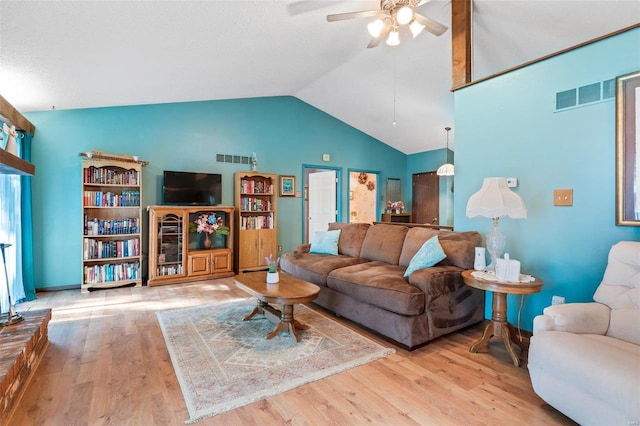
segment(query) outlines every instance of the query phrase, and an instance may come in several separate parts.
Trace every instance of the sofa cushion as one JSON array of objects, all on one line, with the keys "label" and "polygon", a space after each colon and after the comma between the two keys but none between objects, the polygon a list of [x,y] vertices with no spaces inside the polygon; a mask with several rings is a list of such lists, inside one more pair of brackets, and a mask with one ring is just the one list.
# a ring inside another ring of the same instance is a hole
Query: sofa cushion
[{"label": "sofa cushion", "polygon": [[368,229],[371,225],[368,223],[352,223],[352,224],[337,222],[329,224],[328,230],[339,230],[341,231],[338,243],[338,253],[341,254],[354,257],[360,257],[361,247]]},{"label": "sofa cushion", "polygon": [[398,264],[404,241],[408,228],[403,226],[393,225],[377,224],[369,227],[363,242],[360,257],[375,261],[381,261],[393,265],[398,265]]},{"label": "sofa cushion", "polygon": [[408,278],[410,274],[416,270],[430,267],[443,260],[446,256],[440,244],[439,244],[437,235],[426,241],[414,256],[410,262],[403,276]]},{"label": "sofa cushion", "polygon": [[366,262],[368,260],[341,255],[316,254],[306,253],[298,254],[290,253],[286,253],[281,258],[280,264],[282,271],[299,278],[321,286],[326,286],[327,276],[334,269]]},{"label": "sofa cushion", "polygon": [[475,247],[482,245],[482,236],[476,231],[459,232],[445,231],[438,232],[439,241],[447,257],[438,264],[456,266],[465,269],[473,269],[475,252]]},{"label": "sofa cushion", "polygon": [[331,230],[333,231],[315,232],[313,235],[311,241],[310,253],[323,254],[338,255],[338,241],[340,236],[341,230]]},{"label": "sofa cushion", "polygon": [[[354,299],[389,311],[404,315],[418,315],[424,312],[425,298],[424,292],[409,283],[403,276],[405,268],[401,266],[393,265],[378,261],[374,261],[333,270],[327,277],[327,287]],[[371,227],[376,228],[378,224]]]},{"label": "sofa cushion", "polygon": [[426,228],[415,227],[408,229],[406,234],[399,260],[399,266],[408,266],[412,259],[425,242],[434,236],[438,235],[438,231],[434,229]]}]

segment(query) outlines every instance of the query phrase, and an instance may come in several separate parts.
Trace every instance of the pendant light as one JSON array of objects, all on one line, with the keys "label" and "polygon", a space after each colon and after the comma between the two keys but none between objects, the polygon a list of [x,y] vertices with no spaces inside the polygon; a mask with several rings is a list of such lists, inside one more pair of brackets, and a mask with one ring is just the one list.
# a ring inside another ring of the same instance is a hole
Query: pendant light
[{"label": "pendant light", "polygon": [[436,174],[439,176],[454,176],[454,165],[449,157],[450,157],[450,151],[448,147],[449,139],[449,131],[452,129],[449,127],[445,127],[447,134],[446,163],[440,166],[437,170]]}]

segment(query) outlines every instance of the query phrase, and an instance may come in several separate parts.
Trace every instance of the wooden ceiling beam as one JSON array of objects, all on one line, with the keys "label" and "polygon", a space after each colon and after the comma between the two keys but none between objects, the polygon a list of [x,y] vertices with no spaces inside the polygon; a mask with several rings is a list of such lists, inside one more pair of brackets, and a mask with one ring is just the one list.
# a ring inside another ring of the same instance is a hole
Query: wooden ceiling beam
[{"label": "wooden ceiling beam", "polygon": [[9,125],[14,125],[17,130],[25,131],[33,135],[35,134],[35,126],[28,120],[3,97],[0,94],[0,120],[7,123]]},{"label": "wooden ceiling beam", "polygon": [[472,76],[472,47],[471,43],[472,21],[472,0],[451,0],[452,14],[452,21],[451,25],[452,37],[452,91],[471,82]]}]

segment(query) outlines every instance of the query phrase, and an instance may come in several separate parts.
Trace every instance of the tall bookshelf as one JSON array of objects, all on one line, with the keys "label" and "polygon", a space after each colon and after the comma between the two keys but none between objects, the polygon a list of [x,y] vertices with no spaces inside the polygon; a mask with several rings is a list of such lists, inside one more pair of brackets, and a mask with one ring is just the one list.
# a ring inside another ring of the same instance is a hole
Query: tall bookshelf
[{"label": "tall bookshelf", "polygon": [[236,218],[235,244],[237,253],[234,263],[234,269],[236,273],[240,273],[267,269],[265,258],[270,255],[277,256],[277,225],[276,221],[277,205],[276,189],[277,185],[277,175],[273,174],[257,172],[236,172],[234,176]]},{"label": "tall bookshelf", "polygon": [[142,286],[142,212],[141,207],[142,183],[142,163],[134,160],[127,161],[125,155],[120,159],[91,158],[82,162],[83,238],[83,247],[82,260],[83,268],[81,290],[85,292],[98,289],[132,286]]}]

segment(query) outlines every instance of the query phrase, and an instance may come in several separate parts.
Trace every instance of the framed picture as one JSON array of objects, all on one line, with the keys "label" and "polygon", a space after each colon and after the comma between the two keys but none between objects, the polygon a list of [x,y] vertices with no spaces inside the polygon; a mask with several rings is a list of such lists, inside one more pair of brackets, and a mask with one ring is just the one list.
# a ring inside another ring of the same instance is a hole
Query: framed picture
[{"label": "framed picture", "polygon": [[638,110],[640,103],[640,70],[633,73],[617,77],[616,82],[616,225],[640,226],[640,135],[639,131],[640,121],[640,114]]},{"label": "framed picture", "polygon": [[295,197],[295,176],[280,176],[280,197]]}]

